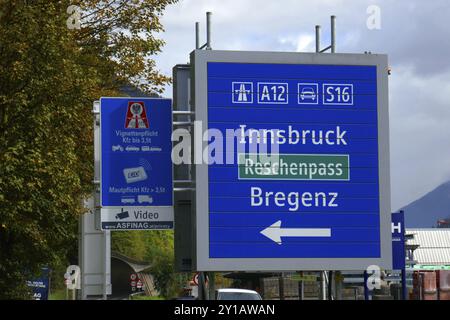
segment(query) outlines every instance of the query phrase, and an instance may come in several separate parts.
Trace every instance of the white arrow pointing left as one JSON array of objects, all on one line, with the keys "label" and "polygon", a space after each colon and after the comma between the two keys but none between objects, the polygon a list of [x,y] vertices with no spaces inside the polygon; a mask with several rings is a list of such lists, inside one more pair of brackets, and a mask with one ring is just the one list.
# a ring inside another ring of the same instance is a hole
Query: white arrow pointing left
[{"label": "white arrow pointing left", "polygon": [[261,235],[262,234],[280,245],[282,244],[281,237],[331,237],[331,228],[325,228],[321,229],[317,228],[287,228],[281,229],[281,219],[270,226],[261,231]]}]

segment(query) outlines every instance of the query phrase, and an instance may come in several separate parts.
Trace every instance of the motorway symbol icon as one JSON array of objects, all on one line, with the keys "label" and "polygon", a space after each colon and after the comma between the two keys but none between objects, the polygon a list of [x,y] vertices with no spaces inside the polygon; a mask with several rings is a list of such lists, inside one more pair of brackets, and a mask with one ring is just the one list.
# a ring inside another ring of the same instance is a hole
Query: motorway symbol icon
[{"label": "motorway symbol icon", "polygon": [[232,102],[235,103],[253,103],[253,83],[251,82],[233,82],[232,85],[232,91],[233,89],[232,98]]}]

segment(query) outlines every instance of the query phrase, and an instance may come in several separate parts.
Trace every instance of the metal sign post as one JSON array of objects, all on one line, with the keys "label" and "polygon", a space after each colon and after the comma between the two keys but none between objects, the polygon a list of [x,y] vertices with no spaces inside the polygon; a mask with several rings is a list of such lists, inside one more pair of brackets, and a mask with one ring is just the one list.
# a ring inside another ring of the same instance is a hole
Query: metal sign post
[{"label": "metal sign post", "polygon": [[367,300],[365,301],[370,300],[370,291],[368,287],[368,284],[369,276],[367,271],[364,271],[364,299]]},{"label": "metal sign post", "polygon": [[110,231],[101,231],[100,222],[100,145],[100,105],[99,101],[94,101],[92,111],[94,118],[93,124],[94,146],[94,190],[92,196],[84,200],[83,206],[89,211],[80,217],[79,224],[79,261],[81,273],[81,290],[80,295],[82,300],[97,299],[101,297],[106,300],[108,294],[111,294],[111,264],[110,258],[111,254],[110,245]]},{"label": "metal sign post", "polygon": [[401,280],[402,290],[401,297],[402,295],[402,300],[406,300],[407,296],[406,278],[406,262],[405,239],[405,232],[404,213],[405,212],[401,211],[396,213],[392,213],[392,236],[393,258],[393,270],[401,270]]}]

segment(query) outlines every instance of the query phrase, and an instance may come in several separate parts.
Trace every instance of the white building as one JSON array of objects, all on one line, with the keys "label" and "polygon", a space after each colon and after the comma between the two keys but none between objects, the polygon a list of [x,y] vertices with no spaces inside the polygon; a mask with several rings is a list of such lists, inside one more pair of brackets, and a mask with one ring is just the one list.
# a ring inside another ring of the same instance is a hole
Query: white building
[{"label": "white building", "polygon": [[443,269],[446,265],[450,270],[450,228],[424,228],[422,229],[406,229],[406,235],[413,235],[413,237],[408,239],[407,244],[409,246],[418,246],[413,252],[413,259],[415,263],[414,269]]}]

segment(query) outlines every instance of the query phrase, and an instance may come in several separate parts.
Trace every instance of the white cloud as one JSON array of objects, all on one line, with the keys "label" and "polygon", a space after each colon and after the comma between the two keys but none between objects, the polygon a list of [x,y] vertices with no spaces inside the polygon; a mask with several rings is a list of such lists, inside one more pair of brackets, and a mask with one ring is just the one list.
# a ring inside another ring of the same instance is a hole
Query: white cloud
[{"label": "white cloud", "polygon": [[[375,53],[387,53],[394,73],[390,78],[390,117],[392,198],[393,210],[403,206],[450,178],[450,78],[450,29],[447,22],[450,12],[448,0],[425,1],[421,0],[325,0],[305,1],[295,0],[273,1],[251,0],[183,0],[168,8],[162,20],[166,30],[161,36],[167,43],[162,54],[157,57],[157,65],[168,76],[175,64],[188,62],[190,53],[195,47],[195,21],[201,22],[201,38],[205,42],[205,11],[212,10],[212,49],[233,50],[314,51],[314,25],[322,24],[322,48],[330,44],[329,28],[330,15],[337,14],[337,51],[357,53],[368,51]],[[368,30],[366,25],[368,5],[380,5],[382,21],[380,30]],[[171,97],[171,89],[169,85],[166,95]]]},{"label": "white cloud", "polygon": [[302,52],[307,52],[311,51],[315,49],[315,41],[313,35],[303,34],[296,37],[283,37],[279,38],[279,42],[283,45],[287,45],[291,47],[291,51]]},{"label": "white cloud", "polygon": [[397,209],[429,191],[439,184],[450,179],[450,128],[449,124],[450,118],[450,73],[440,74],[425,77],[417,74],[412,66],[394,69],[390,81],[390,115],[391,149],[391,175],[393,202],[393,209]]}]

